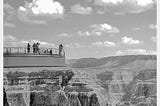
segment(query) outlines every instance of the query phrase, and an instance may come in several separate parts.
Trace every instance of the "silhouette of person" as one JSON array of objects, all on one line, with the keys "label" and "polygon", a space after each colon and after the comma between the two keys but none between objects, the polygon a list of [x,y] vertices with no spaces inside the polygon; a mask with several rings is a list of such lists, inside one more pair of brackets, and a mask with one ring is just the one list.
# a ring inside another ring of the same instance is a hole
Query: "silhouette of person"
[{"label": "silhouette of person", "polygon": [[50,53],[52,56],[52,49],[50,49]]},{"label": "silhouette of person", "polygon": [[33,53],[36,53],[36,44],[34,43],[32,47],[33,47]]},{"label": "silhouette of person", "polygon": [[30,53],[30,47],[31,47],[29,43],[27,45],[27,52]]},{"label": "silhouette of person", "polygon": [[36,48],[36,53],[40,53],[39,48],[40,43],[38,42],[37,41]]},{"label": "silhouette of person", "polygon": [[62,55],[63,45],[61,43],[59,46],[59,55]]}]

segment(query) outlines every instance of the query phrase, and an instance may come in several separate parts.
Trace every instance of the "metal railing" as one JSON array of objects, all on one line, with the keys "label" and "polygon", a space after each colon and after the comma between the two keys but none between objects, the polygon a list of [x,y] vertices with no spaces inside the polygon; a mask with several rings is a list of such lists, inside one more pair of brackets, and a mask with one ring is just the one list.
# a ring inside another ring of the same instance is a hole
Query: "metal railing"
[{"label": "metal railing", "polygon": [[54,55],[54,54],[58,55],[59,53],[59,49],[55,48],[36,48],[30,47],[30,49],[29,49],[26,47],[4,47],[3,49],[3,53],[6,54],[43,54]]}]

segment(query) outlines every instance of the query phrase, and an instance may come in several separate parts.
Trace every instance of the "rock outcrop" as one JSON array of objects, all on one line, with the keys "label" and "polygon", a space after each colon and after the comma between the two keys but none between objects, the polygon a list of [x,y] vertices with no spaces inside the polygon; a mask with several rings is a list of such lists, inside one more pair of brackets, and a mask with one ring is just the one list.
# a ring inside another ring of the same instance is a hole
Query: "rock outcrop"
[{"label": "rock outcrop", "polygon": [[[157,97],[156,92],[156,82],[157,84],[156,77],[156,56],[150,55],[152,56],[148,56],[124,56],[110,57],[98,59],[93,58],[89,59],[85,59],[75,60],[70,64],[72,71],[57,71],[51,72],[47,71],[36,73],[29,74],[30,78],[34,78],[32,76],[38,76],[45,77],[57,80],[57,78],[61,80],[56,81],[52,81],[48,83],[38,83],[39,85],[35,85],[30,87],[30,91],[39,91],[43,90],[43,92],[34,92],[30,93],[30,106],[156,106]],[[17,102],[15,102],[16,106],[25,105],[22,103],[26,101],[22,100],[24,96],[20,94],[14,94],[11,98],[16,98]],[[8,93],[9,99],[11,97]]]},{"label": "rock outcrop", "polygon": [[6,94],[5,89],[3,89],[3,105],[5,106],[9,106],[7,99],[7,95]]},{"label": "rock outcrop", "polygon": [[31,94],[31,99],[32,97],[30,104],[30,106],[100,106],[99,102],[98,101],[97,95],[93,93],[94,94],[89,95],[88,93],[80,93],[76,92],[72,93],[67,93],[67,94],[60,92],[62,93],[54,93],[50,94],[42,93],[35,93]]}]

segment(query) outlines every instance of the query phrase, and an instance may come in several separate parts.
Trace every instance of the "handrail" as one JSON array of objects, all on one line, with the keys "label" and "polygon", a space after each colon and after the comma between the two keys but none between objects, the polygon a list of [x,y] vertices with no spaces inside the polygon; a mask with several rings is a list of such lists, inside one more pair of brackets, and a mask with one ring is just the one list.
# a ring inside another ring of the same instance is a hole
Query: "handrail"
[{"label": "handrail", "polygon": [[[27,50],[27,47],[3,47],[4,49],[9,48],[26,48]],[[51,48],[43,47],[39,47],[42,49],[51,49],[60,50],[57,48]],[[34,47],[29,47],[32,48]]]},{"label": "handrail", "polygon": [[51,54],[51,55],[55,54],[59,54],[59,49],[55,48],[49,48],[43,47],[37,48],[29,47],[31,48],[23,47],[3,47],[3,53],[6,54],[16,54],[14,53],[19,54]]}]

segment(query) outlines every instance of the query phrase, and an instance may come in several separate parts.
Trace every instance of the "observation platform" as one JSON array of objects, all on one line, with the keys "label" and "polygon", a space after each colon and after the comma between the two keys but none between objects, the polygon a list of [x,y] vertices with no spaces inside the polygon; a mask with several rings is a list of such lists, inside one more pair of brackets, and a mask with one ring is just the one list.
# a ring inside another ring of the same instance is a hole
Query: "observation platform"
[{"label": "observation platform", "polygon": [[3,52],[4,57],[3,61],[4,65],[4,68],[14,68],[31,67],[65,67],[65,53],[63,48],[58,48],[60,49],[54,48],[41,48],[35,49],[31,47],[29,51],[27,47],[4,47]]}]

